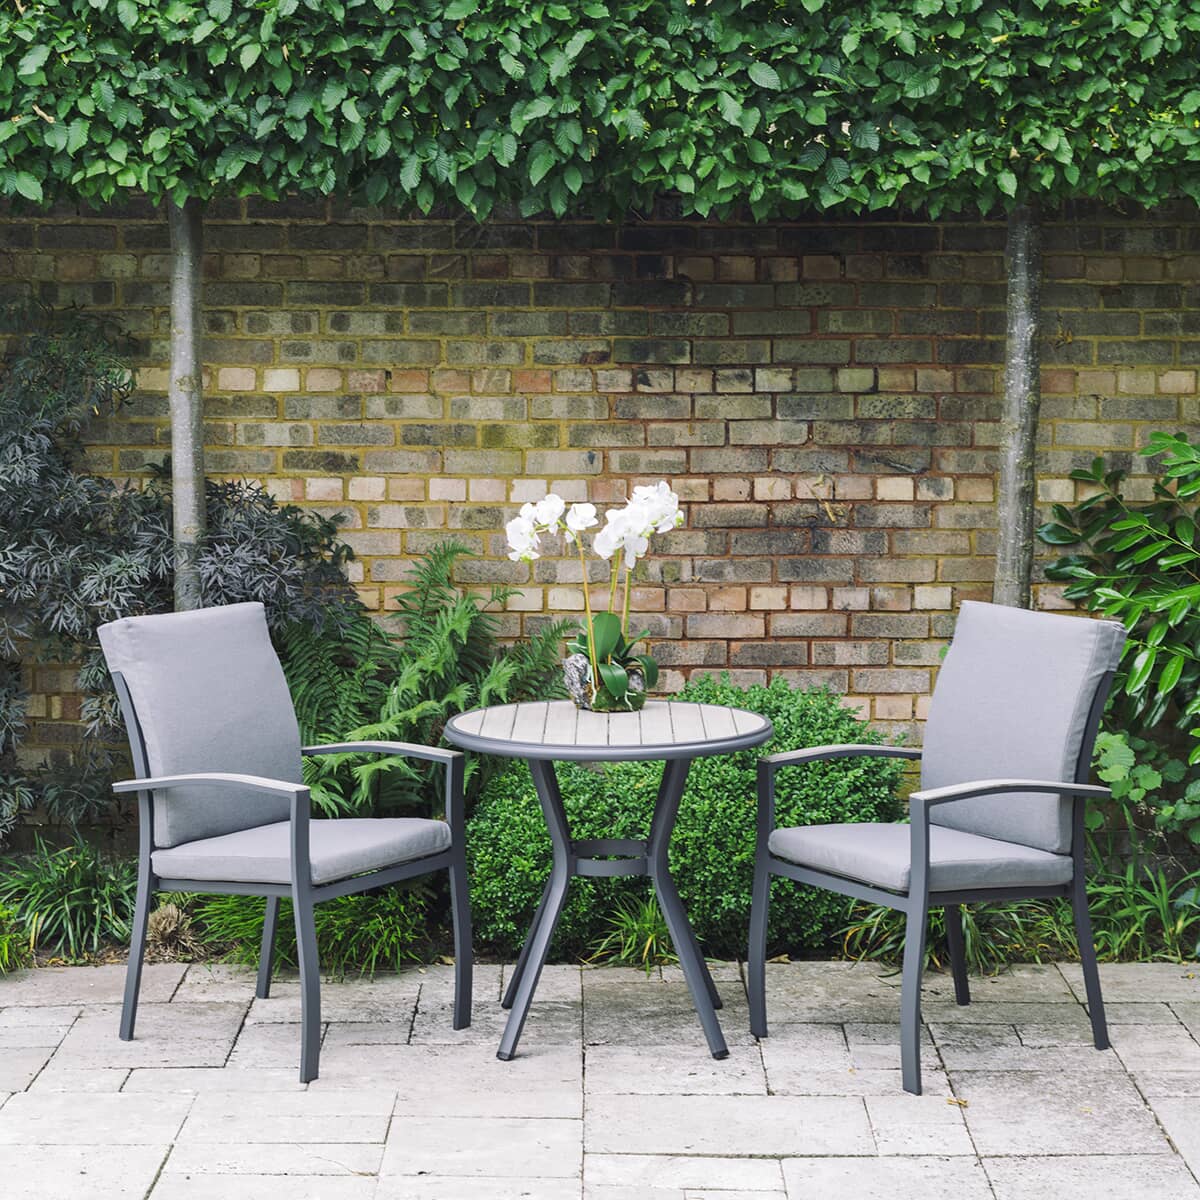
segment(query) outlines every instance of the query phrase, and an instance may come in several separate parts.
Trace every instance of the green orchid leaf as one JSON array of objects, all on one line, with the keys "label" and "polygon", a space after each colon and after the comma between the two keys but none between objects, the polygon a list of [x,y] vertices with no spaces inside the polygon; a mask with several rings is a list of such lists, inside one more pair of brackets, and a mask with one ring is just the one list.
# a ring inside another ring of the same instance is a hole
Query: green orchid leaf
[{"label": "green orchid leaf", "polygon": [[659,676],[659,668],[655,659],[648,655],[640,655],[635,659],[641,665],[645,680],[647,690],[656,686]]},{"label": "green orchid leaf", "polygon": [[599,613],[592,618],[592,640],[597,660],[606,660],[612,655],[621,638],[621,625],[618,617],[611,613]]},{"label": "green orchid leaf", "polygon": [[617,701],[622,700],[627,695],[629,688],[629,680],[628,675],[624,668],[610,663],[601,662],[598,667],[604,686]]}]

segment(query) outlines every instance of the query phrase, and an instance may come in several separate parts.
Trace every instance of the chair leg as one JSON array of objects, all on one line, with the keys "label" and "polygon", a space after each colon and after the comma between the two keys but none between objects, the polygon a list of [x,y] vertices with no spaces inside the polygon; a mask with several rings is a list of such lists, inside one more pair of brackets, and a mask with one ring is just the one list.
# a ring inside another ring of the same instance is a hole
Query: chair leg
[{"label": "chair leg", "polygon": [[306,888],[293,888],[293,897],[301,991],[301,1031],[300,1082],[305,1083],[317,1078],[319,1068],[321,1015],[319,965],[315,929],[314,908],[311,892]]},{"label": "chair leg", "polygon": [[916,1095],[922,1093],[920,1056],[921,1046],[921,985],[924,963],[927,926],[927,897],[910,895],[907,916],[902,978],[901,1015],[901,1039],[902,1079],[904,1090]]},{"label": "chair leg", "polygon": [[763,1039],[768,1036],[765,988],[765,964],[770,895],[770,873],[765,856],[760,851],[756,856],[753,885],[747,970],[747,982],[751,1033],[755,1036]]},{"label": "chair leg", "polygon": [[947,905],[944,910],[950,959],[954,983],[956,1003],[964,1007],[970,1003],[970,994],[966,961],[961,905]]},{"label": "chair leg", "polygon": [[1095,1047],[1100,1050],[1108,1049],[1110,1045],[1102,996],[1095,948],[1086,891],[1082,871],[1077,871],[1072,884],[1071,900],[1078,945]]},{"label": "chair leg", "polygon": [[260,958],[256,988],[256,997],[265,999],[269,997],[279,910],[279,897],[270,895],[266,900],[264,922],[260,953]]},{"label": "chair leg", "polygon": [[139,872],[122,1011],[119,1032],[120,1040],[127,1041],[133,1040],[144,955],[151,896],[153,892],[148,865],[143,862]]},{"label": "chair leg", "polygon": [[469,891],[465,853],[460,843],[449,868],[455,952],[455,991],[453,1015],[453,1029],[468,1028],[471,1022],[473,962],[472,931]]}]

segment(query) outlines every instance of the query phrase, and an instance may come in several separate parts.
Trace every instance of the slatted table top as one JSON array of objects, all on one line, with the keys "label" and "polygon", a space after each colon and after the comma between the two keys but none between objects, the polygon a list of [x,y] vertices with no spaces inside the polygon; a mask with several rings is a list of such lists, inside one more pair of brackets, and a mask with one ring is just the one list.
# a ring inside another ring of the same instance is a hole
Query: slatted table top
[{"label": "slatted table top", "polygon": [[658,760],[692,758],[758,746],[773,736],[771,721],[758,714],[725,706],[674,701],[648,701],[640,712],[598,713],[577,709],[573,702],[567,700],[490,706],[454,716],[445,727],[446,740],[465,749],[511,757],[584,761]]}]

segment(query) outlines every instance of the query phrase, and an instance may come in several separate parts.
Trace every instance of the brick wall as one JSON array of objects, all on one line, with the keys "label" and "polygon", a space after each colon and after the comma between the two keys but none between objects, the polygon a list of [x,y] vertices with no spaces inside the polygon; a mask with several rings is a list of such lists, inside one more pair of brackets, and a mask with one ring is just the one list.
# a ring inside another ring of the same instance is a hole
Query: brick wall
[{"label": "brick wall", "polygon": [[[741,683],[783,674],[801,683],[829,683],[884,726],[902,728],[920,720],[957,602],[989,596],[1004,319],[1003,226],[993,223],[879,221],[744,225],[407,222],[352,208],[249,202],[213,208],[207,227],[205,384],[210,474],[263,478],[278,497],[346,515],[354,581],[370,607],[386,610],[411,557],[451,531],[483,556],[464,565],[463,582],[519,584],[504,630],[515,638],[532,622],[584,607],[578,561],[549,557],[529,566],[506,561],[502,527],[518,503],[553,487],[570,500],[617,501],[632,484],[667,477],[687,502],[687,527],[663,539],[633,595],[672,689],[693,671],[727,669]],[[1200,428],[1200,225],[1192,211],[1129,218],[1078,212],[1047,227],[1040,501],[1072,500],[1069,471],[1100,453],[1144,472],[1134,451],[1154,428]],[[93,469],[131,476],[165,453],[167,227],[151,210],[7,219],[0,227],[0,274],[16,288],[29,279],[47,300],[114,311],[141,341],[140,392],[125,414],[94,431]],[[61,742],[75,711],[68,674],[47,667],[37,679],[38,742]],[[1057,589],[1041,585],[1038,603],[1060,607]]]}]

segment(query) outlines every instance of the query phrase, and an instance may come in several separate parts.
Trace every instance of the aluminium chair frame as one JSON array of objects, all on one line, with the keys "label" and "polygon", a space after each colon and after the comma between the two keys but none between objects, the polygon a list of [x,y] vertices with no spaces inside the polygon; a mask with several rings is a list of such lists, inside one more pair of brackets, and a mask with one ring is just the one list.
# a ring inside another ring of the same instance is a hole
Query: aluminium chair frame
[{"label": "aluminium chair frame", "polygon": [[[774,777],[779,768],[840,758],[869,756],[918,760],[922,751],[914,748],[857,744],[804,749],[767,756],[759,761],[757,776],[757,833],[748,960],[748,986],[751,1033],[760,1038],[767,1037],[765,970],[771,875],[779,876],[906,913],[906,924],[901,991],[901,1054],[903,1090],[920,1095],[921,980],[924,964],[929,909],[944,907],[956,1002],[961,1006],[970,1002],[960,908],[961,904],[1013,899],[1067,898],[1071,901],[1094,1043],[1098,1050],[1108,1049],[1109,1043],[1086,891],[1086,839],[1084,818],[1087,798],[1108,798],[1110,789],[1088,783],[1094,742],[1114,672],[1108,671],[1099,682],[1088,717],[1072,781],[997,779],[973,781],[915,792],[910,795],[910,871],[908,892],[902,893],[780,859],[770,852],[768,840],[775,827]],[[938,804],[1011,792],[1054,793],[1072,796],[1071,881],[1062,884],[959,889],[934,892],[929,887],[930,810]]]},{"label": "aluminium chair frame", "polygon": [[[293,903],[301,990],[301,1029],[300,1081],[306,1084],[318,1076],[320,1049],[320,979],[314,913],[316,903],[394,883],[444,868],[449,871],[455,951],[454,1030],[470,1026],[472,998],[472,939],[465,843],[464,755],[457,751],[386,741],[346,742],[300,748],[303,756],[353,752],[386,754],[440,763],[445,767],[446,819],[451,835],[451,847],[432,855],[319,885],[312,883],[310,855],[310,792],[308,786],[254,776],[224,773],[198,773],[152,778],[142,731],[128,687],[120,671],[111,673],[129,736],[136,778],[113,785],[115,794],[137,792],[139,811],[139,860],[136,902],[120,1027],[120,1040],[133,1040],[151,897],[158,890],[265,896],[266,904],[255,996],[269,997],[280,898],[290,897]],[[153,793],[192,783],[290,799],[291,882],[283,883],[199,880],[156,876],[150,859],[155,847]]]}]

